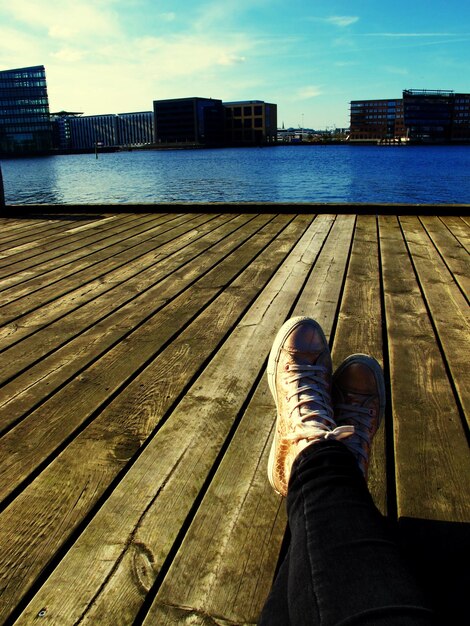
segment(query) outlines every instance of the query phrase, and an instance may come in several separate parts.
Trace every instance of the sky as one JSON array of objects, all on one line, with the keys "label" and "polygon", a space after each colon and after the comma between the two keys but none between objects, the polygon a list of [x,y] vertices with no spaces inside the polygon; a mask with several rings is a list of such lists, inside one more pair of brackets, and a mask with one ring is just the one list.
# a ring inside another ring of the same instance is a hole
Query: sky
[{"label": "sky", "polygon": [[218,98],[224,101],[243,100],[263,100],[278,104],[278,126],[322,129],[349,126],[349,101],[357,99],[400,98],[404,89],[445,89],[470,93],[470,2],[464,0],[255,0],[0,0],[0,70],[37,65],[45,65],[51,112],[62,110],[82,112],[87,115],[152,110],[153,100],[194,96]]}]

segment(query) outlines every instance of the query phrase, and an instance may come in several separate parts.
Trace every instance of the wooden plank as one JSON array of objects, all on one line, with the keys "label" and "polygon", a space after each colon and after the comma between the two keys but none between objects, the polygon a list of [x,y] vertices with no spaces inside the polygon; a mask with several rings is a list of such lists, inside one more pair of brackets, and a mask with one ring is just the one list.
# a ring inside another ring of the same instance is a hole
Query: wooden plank
[{"label": "wooden plank", "polygon": [[470,252],[470,229],[468,224],[463,218],[459,217],[454,217],[447,216],[443,217],[440,217],[441,220],[449,230],[464,248],[468,252]]},{"label": "wooden plank", "polygon": [[0,222],[1,229],[0,234],[0,242],[14,240],[16,236],[21,236],[22,233],[27,234],[29,230],[33,230],[35,227],[42,226],[48,227],[45,224],[53,222],[39,218],[33,219],[19,219],[3,217]]},{"label": "wooden plank", "polygon": [[[149,432],[168,408],[166,395],[181,378],[183,368],[190,367],[188,382],[194,380],[189,394],[185,395],[101,508],[85,532],[74,545],[75,562],[83,565],[82,555],[88,554],[94,575],[86,587],[80,573],[77,578],[73,567],[67,570],[75,579],[81,591],[58,603],[55,590],[46,602],[59,622],[65,614],[67,623],[82,615],[104,582],[127,574],[129,565],[136,575],[121,590],[133,603],[119,602],[119,622],[129,624],[129,615],[135,613],[164,560],[216,458],[265,359],[273,321],[276,326],[286,314],[305,275],[306,266],[298,261],[307,253],[313,230],[309,228],[294,249],[290,252],[311,218],[299,216],[237,278],[167,350],[174,354],[163,354],[132,384],[134,401],[126,401],[127,429],[135,433]],[[200,352],[210,344],[214,347],[213,334],[226,340],[198,378],[194,379],[193,360],[200,361]],[[236,304],[244,291],[259,296],[251,305],[245,317],[237,324],[248,303],[241,308]],[[116,418],[121,422],[123,405],[113,407],[113,415],[102,422],[110,438],[110,426]],[[145,543],[148,532],[155,536],[158,527],[162,533],[159,544],[153,553]],[[108,603],[106,623],[116,622],[112,603]],[[103,438],[95,436],[88,445],[103,446]],[[45,585],[34,600],[44,603]],[[115,423],[115,435],[122,441],[122,427]],[[116,520],[116,510],[124,506]]]},{"label": "wooden plank", "polygon": [[[275,416],[274,403],[263,376],[231,443],[160,589],[144,623],[172,624],[187,621],[202,623],[205,615],[210,622],[243,624],[256,623],[271,586],[283,537],[286,518],[282,499],[275,495],[267,480],[266,470]],[[354,222],[354,217],[337,218],[318,259],[312,255],[309,261],[313,269],[302,291],[302,295],[293,311],[293,315],[308,314],[323,320],[325,333],[330,334],[334,319],[329,314],[334,300],[334,311],[338,305]],[[269,350],[277,329],[273,327],[271,337],[265,349]],[[318,256],[321,244],[320,239],[311,252]],[[101,609],[100,618],[105,606],[104,601],[100,601]]]},{"label": "wooden plank", "polygon": [[[226,258],[216,267],[193,284],[188,292],[184,292],[151,317],[72,381],[0,439],[0,475],[2,479],[0,486],[0,499],[2,500],[14,491],[37,467],[69,438],[126,384],[132,377],[158,354],[159,350],[205,306],[223,290],[226,281],[232,280],[251,259],[259,253],[259,248],[270,242],[285,222],[283,217],[265,226],[254,240],[249,240]],[[223,285],[216,284],[222,278]]]},{"label": "wooden plank", "polygon": [[[116,307],[123,302],[122,298],[126,297],[125,301],[135,296],[134,292],[117,295],[114,289],[118,288],[129,280],[139,275],[165,259],[198,238],[202,225],[208,222],[207,216],[201,215],[189,224],[184,220],[177,226],[137,245],[131,252],[132,256],[127,256],[127,263],[118,263],[106,273],[95,277],[90,281],[47,303],[43,303],[35,309],[10,323],[0,327],[0,349],[4,350],[39,330],[85,305],[93,302],[99,297],[100,307],[109,298]],[[14,356],[17,361],[10,374],[6,371],[2,372],[4,377],[19,371],[24,364],[35,362],[29,356],[19,353]],[[61,337],[57,337],[56,341],[69,336],[65,322],[61,328]],[[98,313],[89,318],[89,323],[101,318],[99,308]],[[109,310],[109,304],[103,307],[103,315]],[[209,220],[209,230],[212,229],[212,220]],[[214,227],[221,223],[216,219]],[[43,342],[42,349],[46,346]],[[43,350],[40,356],[45,354]],[[205,227],[201,230],[205,232]]]},{"label": "wooden plank", "polygon": [[[413,262],[433,323],[436,328],[449,370],[468,424],[470,427],[470,389],[468,383],[470,379],[470,316],[468,302],[464,297],[455,282],[453,276],[432,244],[417,218],[403,216],[400,220]],[[465,253],[467,262],[466,269],[470,281],[470,257]]]},{"label": "wooden plank", "polygon": [[469,492],[470,462],[465,434],[458,410],[435,337],[397,220],[392,217],[379,217],[387,330],[390,364],[391,392],[394,433],[398,517],[460,522],[469,521],[467,496]]},{"label": "wooden plank", "polygon": [[[66,240],[69,245],[77,241],[77,249],[87,245],[103,238],[103,234],[105,235],[122,225],[135,223],[137,218],[132,215],[122,215],[117,223],[98,229],[98,233],[71,235],[67,229],[68,224],[59,232],[55,231],[50,235],[39,233],[34,236],[32,234],[28,241],[28,250],[33,250],[29,253],[22,252],[18,257],[11,258],[9,254],[0,260],[1,276],[7,276],[13,273],[18,273],[30,267],[60,256],[60,252],[54,254],[54,250],[60,250]],[[11,251],[11,246],[6,250]]]},{"label": "wooden plank", "polygon": [[[470,256],[467,249],[462,245],[459,242],[437,217],[423,217],[421,220],[433,242],[453,276],[454,279],[459,286],[468,301],[470,294]],[[470,236],[470,229],[468,229],[469,234]]]},{"label": "wooden plank", "polygon": [[0,250],[6,250],[18,243],[27,243],[34,240],[38,237],[51,236],[62,231],[66,230],[69,225],[73,224],[73,220],[68,220],[64,223],[58,223],[54,221],[37,220],[34,224],[17,223],[16,228],[12,228],[7,231],[3,230],[0,239]]},{"label": "wooden plank", "polygon": [[[354,353],[365,353],[373,356],[383,365],[381,293],[379,259],[376,218],[372,216],[358,216],[351,255],[332,350],[334,368],[338,367],[347,356]],[[384,515],[387,511],[387,480],[386,429],[384,423],[374,438],[369,467],[369,489],[378,508]]]},{"label": "wooden plank", "polygon": [[[151,237],[155,231],[165,231],[170,229],[178,223],[178,218],[169,222],[161,217],[154,220],[149,220],[131,228],[123,226],[117,230],[122,234],[114,234],[99,242],[89,246],[85,245],[78,250],[68,253],[69,248],[75,248],[76,244],[65,244],[61,250],[61,254],[50,262],[35,265],[21,272],[15,273],[3,278],[2,283],[3,287],[2,298],[4,302],[10,301],[9,308],[19,307],[13,303],[15,299],[23,298],[27,302],[27,296],[34,300],[34,293],[48,285],[52,286],[59,281],[72,278],[79,272],[90,268],[100,262],[110,260],[121,252],[125,252]],[[27,310],[27,305],[23,304],[21,310]],[[179,217],[180,222],[183,217]]]},{"label": "wooden plank", "polygon": [[[272,439],[275,411],[272,397],[264,376],[259,384],[227,451],[168,572],[144,622],[146,626],[154,624],[161,626],[187,623],[196,624],[256,624],[273,580],[287,521],[284,501],[274,493],[268,480],[266,471]],[[120,609],[119,587],[127,589],[130,583],[122,576],[112,587],[109,583],[89,611],[89,624],[94,619],[105,620],[106,606],[117,604],[114,614]],[[151,554],[159,542],[147,532],[145,536],[145,547],[150,546]],[[129,577],[132,561],[128,558],[125,566]],[[134,603],[138,609],[137,599]]]},{"label": "wooden plank", "polygon": [[[38,344],[31,345],[31,339],[26,343],[16,344],[15,350],[7,351],[10,360],[18,365],[22,352],[34,358],[34,353],[49,354],[3,387],[4,403],[0,403],[0,424],[3,431],[29,411],[52,395],[55,390],[70,381],[73,376],[97,359],[149,316],[179,294],[204,273],[208,271],[269,221],[269,216],[232,216],[225,215],[211,222],[215,227],[219,221],[221,226],[205,232],[209,227],[207,223],[191,233],[193,238],[198,237],[190,245],[182,246],[190,241],[186,236],[178,240],[179,251],[175,242],[170,242],[176,251],[157,266],[153,266],[136,277],[137,283],[126,281],[104,295],[70,314],[66,324],[63,318],[37,334]],[[71,328],[76,336],[66,336]],[[194,261],[204,251],[204,256]],[[54,339],[57,345],[53,349]]]},{"label": "wooden plank", "polygon": [[[40,247],[43,251],[47,248],[48,252],[60,246],[62,241],[66,239],[70,242],[71,236],[70,234],[71,230],[65,227],[58,234],[57,231],[49,235],[41,233],[35,236],[31,236],[27,242],[18,241],[12,242],[10,246],[5,248],[0,251],[0,268],[4,269],[10,265],[19,261],[24,261],[28,258],[34,257],[41,252],[35,249]],[[97,220],[86,224],[86,228],[97,228]],[[127,223],[132,219],[132,216],[128,216],[128,221],[124,218]],[[31,254],[26,254],[26,250],[32,250]],[[119,223],[122,223],[122,217]]]}]

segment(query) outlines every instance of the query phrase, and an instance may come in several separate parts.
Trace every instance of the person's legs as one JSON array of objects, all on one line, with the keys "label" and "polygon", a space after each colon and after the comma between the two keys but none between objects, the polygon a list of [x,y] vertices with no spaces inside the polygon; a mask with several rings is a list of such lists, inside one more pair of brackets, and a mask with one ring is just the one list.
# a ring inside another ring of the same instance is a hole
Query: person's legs
[{"label": "person's legs", "polygon": [[[311,624],[332,625],[360,624],[364,626],[406,626],[432,624],[432,618],[420,591],[411,576],[386,521],[374,505],[364,478],[367,468],[364,462],[383,410],[384,399],[378,364],[368,357],[350,357],[335,375],[335,397],[338,417],[324,411],[331,386],[326,341],[317,324],[311,320],[291,320],[281,330],[273,347],[268,368],[268,377],[278,409],[278,424],[268,471],[271,483],[278,492],[287,496],[287,507],[291,539],[289,550],[262,613],[260,625],[298,625]],[[298,435],[307,433],[307,439],[299,442]]]}]

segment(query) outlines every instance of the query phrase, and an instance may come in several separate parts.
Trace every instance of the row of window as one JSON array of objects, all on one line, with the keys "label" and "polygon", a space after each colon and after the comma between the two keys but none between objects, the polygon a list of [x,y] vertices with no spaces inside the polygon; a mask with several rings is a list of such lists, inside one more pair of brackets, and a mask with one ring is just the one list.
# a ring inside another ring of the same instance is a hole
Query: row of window
[{"label": "row of window", "polygon": [[46,88],[46,79],[40,80],[17,80],[13,81],[7,80],[1,80],[0,85],[0,89],[15,89],[22,88],[41,87]]},{"label": "row of window", "polygon": [[245,118],[243,119],[238,119],[226,120],[226,128],[230,129],[231,128],[253,128],[251,127],[259,128],[263,128],[263,118]]},{"label": "row of window", "polygon": [[17,116],[27,114],[40,115],[49,117],[49,113],[46,107],[40,106],[35,107],[26,107],[14,108],[10,107],[6,108],[0,108],[0,116],[4,115]]},{"label": "row of window", "polygon": [[250,106],[234,106],[236,107],[225,106],[225,109],[227,117],[233,116],[236,117],[241,117],[243,111],[243,116],[261,116],[263,113],[263,109],[262,105],[255,105],[254,107]]},{"label": "row of window", "polygon": [[14,125],[5,127],[5,132],[10,133],[21,133],[29,131],[33,131],[34,132],[38,131],[50,133],[50,124],[31,124],[27,125],[16,126]]},{"label": "row of window", "polygon": [[29,98],[8,98],[0,97],[0,107],[14,107],[28,105],[45,105],[45,109],[49,108],[48,107],[48,101],[47,97]]},{"label": "row of window", "polygon": [[50,124],[49,117],[46,115],[37,115],[33,116],[24,116],[4,117],[0,116],[0,125],[12,124],[16,125],[23,124],[34,124],[38,123],[43,124]]},{"label": "row of window", "polygon": [[9,79],[34,78],[45,78],[45,70],[33,70],[29,71],[23,70],[20,71],[4,71],[0,73],[0,77],[5,77]]}]

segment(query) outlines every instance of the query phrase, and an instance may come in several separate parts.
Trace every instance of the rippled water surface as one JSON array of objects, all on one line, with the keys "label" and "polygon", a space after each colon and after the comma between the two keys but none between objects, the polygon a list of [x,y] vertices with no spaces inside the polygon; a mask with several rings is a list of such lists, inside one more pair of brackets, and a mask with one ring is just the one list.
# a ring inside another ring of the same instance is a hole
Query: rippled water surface
[{"label": "rippled water surface", "polygon": [[241,201],[291,202],[393,202],[430,203],[470,203],[470,146],[432,147],[286,146],[262,148],[206,150],[138,151],[100,154],[98,159],[92,154],[1,160],[7,204],[48,203],[107,203]]}]

